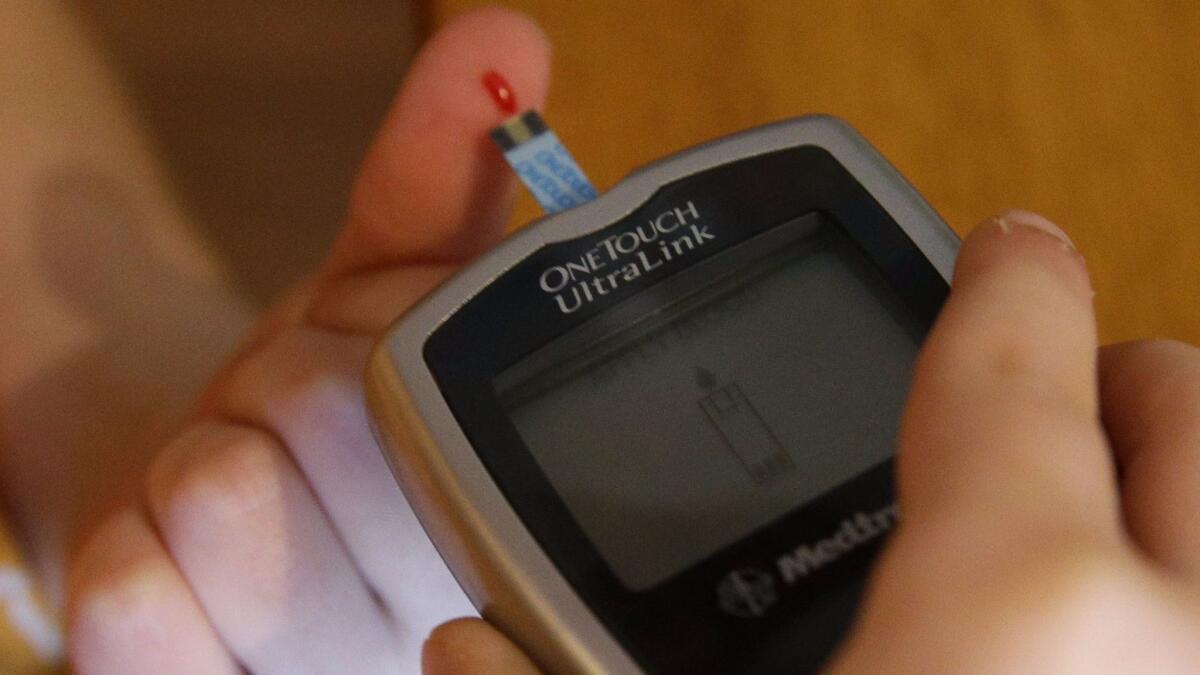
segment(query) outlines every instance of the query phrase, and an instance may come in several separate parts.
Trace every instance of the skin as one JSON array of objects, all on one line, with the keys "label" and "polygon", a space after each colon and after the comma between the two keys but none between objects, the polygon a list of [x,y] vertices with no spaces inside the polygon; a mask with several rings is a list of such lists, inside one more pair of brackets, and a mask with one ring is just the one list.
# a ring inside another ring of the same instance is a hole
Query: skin
[{"label": "skin", "polygon": [[467,14],[432,38],[415,61],[366,158],[353,191],[343,229],[324,265],[269,313],[205,390],[190,422],[163,447],[146,474],[139,498],[98,525],[75,556],[68,580],[67,615],[70,657],[79,673],[214,673],[417,672],[421,644],[438,621],[474,613],[415,521],[369,432],[360,381],[369,349],[390,322],[457,267],[501,238],[514,194],[513,178],[500,153],[489,146],[486,131],[504,119],[479,83],[485,69],[503,72],[525,105],[541,106],[548,79],[548,47],[541,31],[524,18],[496,9]]},{"label": "skin", "polygon": [[[69,645],[74,665],[80,673],[395,672],[414,668],[428,618],[456,608],[438,604],[456,592],[447,577],[427,576],[442,568],[427,543],[411,537],[413,520],[368,434],[359,381],[368,348],[390,320],[463,262],[499,239],[512,197],[511,175],[483,135],[500,117],[477,82],[485,69],[502,71],[526,105],[539,106],[548,82],[548,49],[540,32],[525,19],[499,10],[485,10],[458,18],[430,41],[413,67],[363,167],[341,235],[323,268],[272,311],[208,389],[191,424],[165,446],[148,473],[141,498],[100,525],[75,559],[68,589]],[[1098,349],[1086,268],[1062,231],[1036,215],[1011,211],[978,227],[963,245],[950,298],[922,353],[900,439],[898,481],[903,520],[875,572],[861,618],[830,669],[836,672],[1102,672],[1136,667],[1151,673],[1200,669],[1199,532],[1188,520],[1200,507],[1200,357],[1192,347],[1155,341]],[[467,618],[442,625],[426,640],[421,659],[425,673],[467,675],[539,672],[519,650],[484,622]]]}]

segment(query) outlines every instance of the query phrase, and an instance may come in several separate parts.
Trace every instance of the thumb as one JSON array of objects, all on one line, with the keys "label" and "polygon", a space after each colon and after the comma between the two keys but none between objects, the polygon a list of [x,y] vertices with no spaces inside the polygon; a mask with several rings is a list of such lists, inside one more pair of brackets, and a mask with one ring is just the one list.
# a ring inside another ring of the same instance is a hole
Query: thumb
[{"label": "thumb", "polygon": [[425,644],[422,654],[422,665],[423,675],[536,675],[540,672],[524,654],[504,636],[484,621],[477,619],[458,619],[442,625],[435,629]]}]

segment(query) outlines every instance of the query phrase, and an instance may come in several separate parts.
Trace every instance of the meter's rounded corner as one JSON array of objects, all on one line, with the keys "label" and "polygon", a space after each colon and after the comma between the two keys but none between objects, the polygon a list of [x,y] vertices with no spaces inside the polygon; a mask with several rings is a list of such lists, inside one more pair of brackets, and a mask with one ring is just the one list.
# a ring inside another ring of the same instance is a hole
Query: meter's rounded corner
[{"label": "meter's rounded corner", "polygon": [[376,346],[369,359],[365,377],[365,396],[373,418],[374,433],[395,479],[432,542],[480,614],[523,647],[544,670],[567,675],[601,675],[609,671],[598,665],[591,652],[562,627],[536,586],[517,573],[512,561],[506,560],[489,522],[469,505],[462,486],[457,484],[441,450],[412,402],[412,396],[396,366],[387,337]]}]

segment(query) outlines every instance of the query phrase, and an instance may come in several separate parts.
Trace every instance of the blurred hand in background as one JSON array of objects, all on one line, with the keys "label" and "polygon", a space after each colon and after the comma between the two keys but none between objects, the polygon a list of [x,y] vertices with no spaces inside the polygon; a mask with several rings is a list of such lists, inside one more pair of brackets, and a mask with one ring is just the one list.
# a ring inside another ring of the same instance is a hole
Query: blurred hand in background
[{"label": "blurred hand in background", "polygon": [[81,673],[236,672],[240,665],[256,673],[337,672],[416,672],[420,644],[436,622],[473,612],[409,510],[371,436],[365,412],[361,380],[368,351],[387,324],[463,262],[499,240],[513,199],[513,178],[499,153],[488,143],[486,131],[502,120],[479,81],[485,70],[498,70],[511,81],[523,105],[540,106],[548,81],[548,47],[539,30],[524,18],[499,10],[483,10],[462,16],[433,37],[417,58],[366,159],[353,193],[345,225],[325,265],[267,314],[247,342],[206,391],[194,420],[165,447],[151,466],[140,501],[107,519],[88,540],[74,566],[67,598],[71,658]]}]

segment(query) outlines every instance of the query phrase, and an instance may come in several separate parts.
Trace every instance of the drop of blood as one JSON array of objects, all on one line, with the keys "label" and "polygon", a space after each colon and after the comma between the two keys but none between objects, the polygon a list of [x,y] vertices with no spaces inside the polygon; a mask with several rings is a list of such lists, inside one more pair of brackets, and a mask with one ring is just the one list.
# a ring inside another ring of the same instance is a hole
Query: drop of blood
[{"label": "drop of blood", "polygon": [[500,110],[507,114],[515,114],[517,110],[517,103],[515,95],[511,86],[503,76],[494,70],[489,70],[482,75],[482,83]]}]

